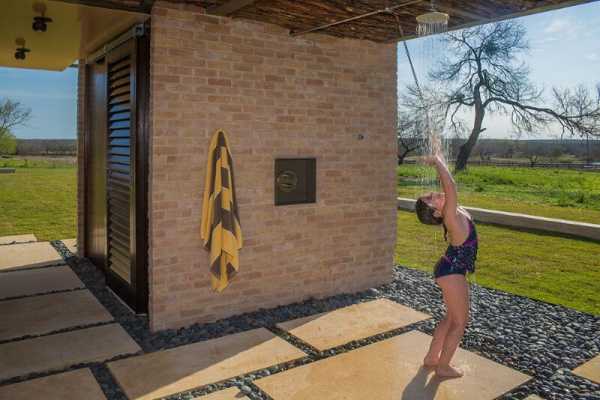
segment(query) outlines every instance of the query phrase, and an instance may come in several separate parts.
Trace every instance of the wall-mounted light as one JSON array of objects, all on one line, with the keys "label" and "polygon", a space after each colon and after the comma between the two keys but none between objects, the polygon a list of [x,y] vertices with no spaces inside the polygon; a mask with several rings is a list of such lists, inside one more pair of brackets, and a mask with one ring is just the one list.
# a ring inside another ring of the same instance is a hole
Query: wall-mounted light
[{"label": "wall-mounted light", "polygon": [[27,53],[31,51],[31,50],[25,47],[25,40],[22,38],[17,38],[15,42],[18,47],[17,48],[14,55],[15,59],[20,60],[25,60]]},{"label": "wall-mounted light", "polygon": [[42,15],[33,17],[32,29],[37,32],[46,32],[47,28],[47,24],[53,21],[51,18],[45,16],[46,10],[46,4],[39,2],[33,5],[33,11]]}]

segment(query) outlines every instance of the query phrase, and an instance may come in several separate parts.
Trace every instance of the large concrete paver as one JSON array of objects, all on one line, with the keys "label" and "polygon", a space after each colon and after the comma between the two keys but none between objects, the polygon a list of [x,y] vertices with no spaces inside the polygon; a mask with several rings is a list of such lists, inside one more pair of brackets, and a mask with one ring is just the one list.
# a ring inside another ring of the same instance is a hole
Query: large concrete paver
[{"label": "large concrete paver", "polygon": [[303,352],[263,328],[260,328],[219,338],[108,363],[108,367],[130,400],[149,400],[193,389],[208,384],[305,356]]},{"label": "large concrete paver", "polygon": [[353,341],[389,331],[423,320],[430,318],[429,315],[419,312],[387,299],[380,299],[356,304],[329,312],[308,317],[293,320],[277,324],[279,328],[287,331],[321,351]]},{"label": "large concrete paver", "polygon": [[89,368],[72,371],[58,374],[6,386],[0,387],[0,399],[23,400],[107,400]]},{"label": "large concrete paver", "polygon": [[600,384],[600,354],[594,358],[583,364],[574,370],[573,369],[573,373],[577,375],[585,378],[596,383]]},{"label": "large concrete paver", "polygon": [[0,245],[8,245],[20,243],[36,242],[37,238],[32,234],[28,234],[24,235],[18,235],[4,236],[0,237]]},{"label": "large concrete paver", "polygon": [[108,360],[120,355],[134,354],[142,350],[124,330],[121,326],[115,323],[107,325],[51,335],[25,340],[0,344],[0,381],[32,373],[58,370],[82,363]]},{"label": "large concrete paver", "polygon": [[198,398],[198,400],[249,400],[248,396],[243,395],[238,388],[230,388],[220,391]]},{"label": "large concrete paver", "polygon": [[34,336],[61,330],[66,328],[89,325],[97,323],[112,321],[113,317],[87,289],[76,291],[44,295],[4,301],[0,302],[0,340],[6,340],[26,336]]},{"label": "large concrete paver", "polygon": [[0,299],[46,293],[57,291],[79,288],[83,288],[85,286],[69,266],[60,266],[53,268],[44,268],[28,270],[14,271],[7,273],[0,274]]},{"label": "large concrete paver", "polygon": [[37,267],[57,264],[62,262],[63,260],[55,249],[47,242],[37,242],[35,243],[30,243],[7,245],[0,246],[0,272],[10,271],[32,267]]},{"label": "large concrete paver", "polygon": [[491,400],[526,382],[530,377],[462,349],[457,350],[454,363],[465,371],[465,375],[462,379],[442,380],[437,378],[431,370],[422,367],[422,360],[426,353],[431,340],[430,336],[416,331],[412,331],[386,340],[260,379],[253,382],[275,400],[360,400],[365,399],[426,400]]}]

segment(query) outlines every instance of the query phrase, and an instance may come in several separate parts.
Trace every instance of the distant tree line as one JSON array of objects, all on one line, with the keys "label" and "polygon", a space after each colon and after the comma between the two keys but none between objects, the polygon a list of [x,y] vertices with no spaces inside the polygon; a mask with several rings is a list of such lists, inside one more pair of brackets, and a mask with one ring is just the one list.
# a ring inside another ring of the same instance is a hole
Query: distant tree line
[{"label": "distant tree line", "polygon": [[76,155],[76,139],[17,139],[16,148],[16,155]]},{"label": "distant tree line", "polygon": [[66,139],[17,139],[13,132],[14,128],[26,125],[31,117],[31,109],[24,106],[19,102],[9,99],[0,100],[0,155],[76,155],[76,140]]},{"label": "distant tree line", "polygon": [[[525,159],[534,164],[539,161],[566,162],[577,161],[600,162],[600,140],[582,140],[576,139],[558,140],[522,140],[500,139],[479,139],[471,154],[470,160],[490,161],[494,159]],[[424,154],[427,150],[420,137],[403,137],[398,146],[398,159],[400,165],[408,157]],[[456,138],[448,141],[447,145],[449,158],[455,158],[466,139]]]}]

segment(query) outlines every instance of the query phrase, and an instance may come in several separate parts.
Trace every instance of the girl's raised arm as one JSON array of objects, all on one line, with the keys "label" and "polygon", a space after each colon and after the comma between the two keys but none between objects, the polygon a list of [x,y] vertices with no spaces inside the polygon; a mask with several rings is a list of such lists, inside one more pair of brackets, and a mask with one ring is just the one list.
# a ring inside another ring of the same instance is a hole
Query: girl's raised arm
[{"label": "girl's raised arm", "polygon": [[457,191],[455,182],[442,155],[439,153],[433,157],[433,163],[438,173],[445,196],[445,200],[443,212],[444,220],[450,231],[452,231],[452,225],[456,223],[457,218]]}]

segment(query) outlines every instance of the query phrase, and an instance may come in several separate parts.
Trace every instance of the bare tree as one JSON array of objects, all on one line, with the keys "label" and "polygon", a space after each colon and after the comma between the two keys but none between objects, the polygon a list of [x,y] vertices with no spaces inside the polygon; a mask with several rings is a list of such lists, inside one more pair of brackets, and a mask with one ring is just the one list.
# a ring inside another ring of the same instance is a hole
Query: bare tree
[{"label": "bare tree", "polygon": [[406,111],[400,111],[398,117],[397,137],[398,141],[398,165],[403,164],[404,160],[410,153],[419,151],[426,147],[427,141],[422,125],[422,121],[413,114]]},{"label": "bare tree", "polygon": [[21,105],[20,102],[9,100],[11,99],[6,99],[0,103],[0,132],[6,132],[17,126],[26,124],[31,117],[31,110]]},{"label": "bare tree", "polygon": [[417,151],[426,151],[434,136],[438,136],[443,129],[446,118],[446,112],[445,99],[439,96],[440,90],[431,86],[417,85],[416,83],[407,85],[399,98],[398,124],[399,164],[401,164],[406,156],[412,152]]},{"label": "bare tree", "polygon": [[600,86],[597,90],[597,93],[590,92],[585,86],[581,85],[573,89],[553,89],[557,109],[564,114],[578,116],[567,122],[561,122],[562,130],[561,139],[566,132],[572,136],[576,133],[586,140],[586,159],[588,163],[591,162],[590,145],[590,138],[596,136],[600,136],[600,117],[588,111],[600,107]]},{"label": "bare tree", "polygon": [[543,101],[543,91],[535,87],[529,78],[529,70],[524,63],[518,62],[519,56],[526,54],[529,48],[525,36],[526,32],[524,27],[516,21],[505,21],[447,34],[444,39],[449,54],[430,74],[430,79],[448,87],[445,96],[451,126],[457,130],[462,129],[456,117],[463,108],[474,108],[474,120],[470,134],[466,142],[461,146],[457,157],[456,170],[466,169],[468,159],[480,135],[486,129],[483,125],[486,114],[498,113],[510,116],[513,127],[520,133],[533,133],[557,121],[562,127],[564,132],[581,135],[597,133],[597,125],[600,118],[600,93],[593,102],[591,96],[586,97],[580,90],[568,91],[553,90],[556,108],[542,107],[533,105]]}]

